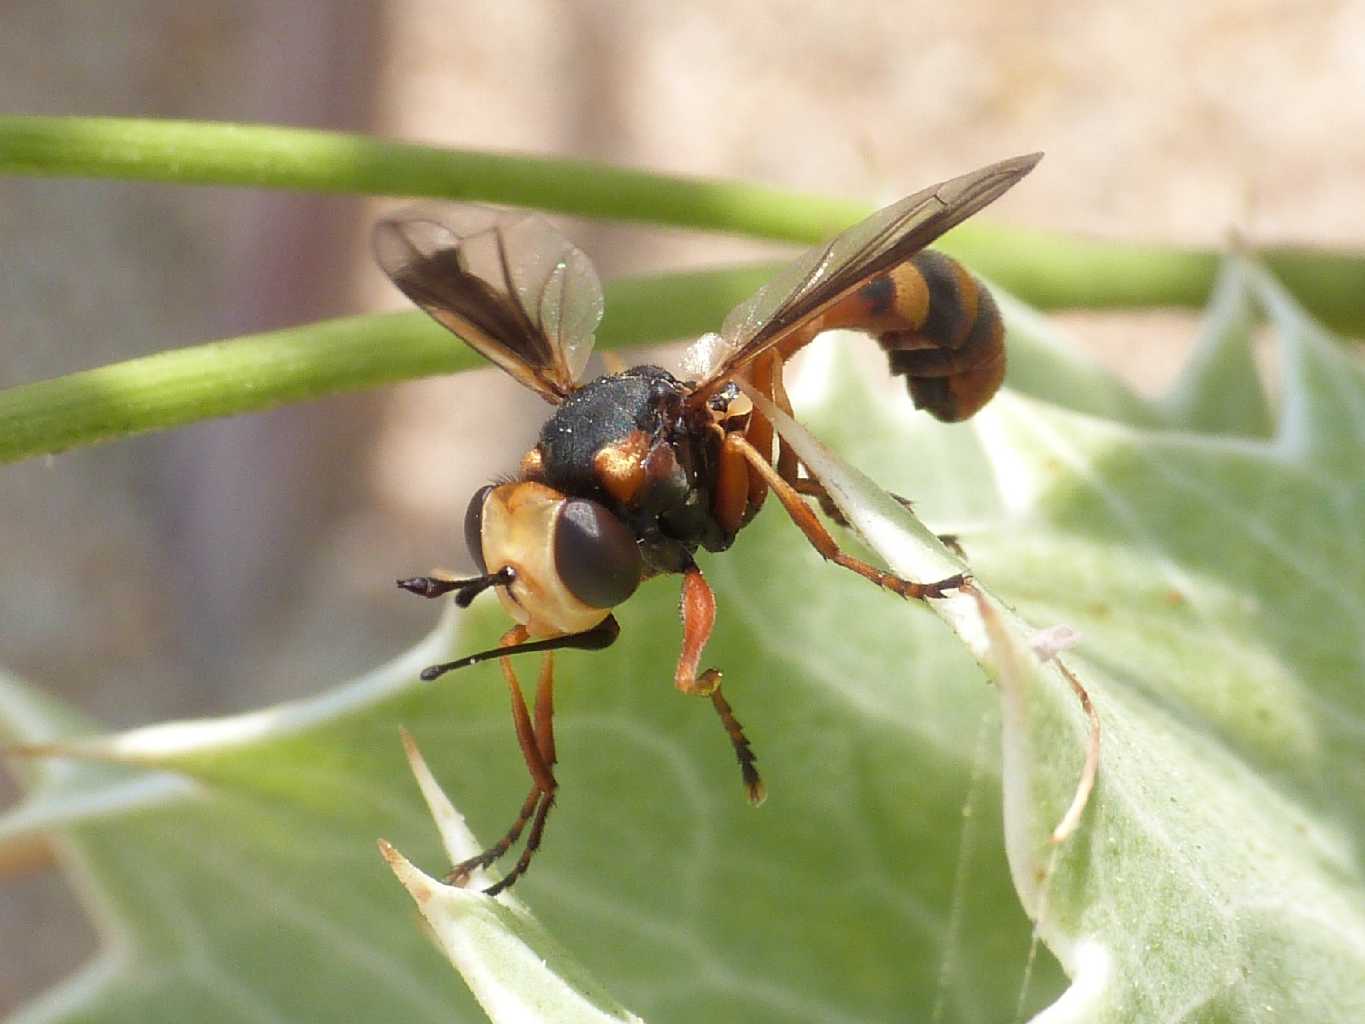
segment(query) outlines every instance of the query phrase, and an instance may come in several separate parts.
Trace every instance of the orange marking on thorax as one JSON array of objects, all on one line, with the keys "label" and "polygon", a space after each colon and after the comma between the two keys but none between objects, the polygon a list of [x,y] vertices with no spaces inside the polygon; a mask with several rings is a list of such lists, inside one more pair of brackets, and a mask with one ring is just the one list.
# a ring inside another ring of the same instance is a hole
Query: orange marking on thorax
[{"label": "orange marking on thorax", "polygon": [[623,505],[629,505],[638,493],[646,478],[644,460],[650,445],[648,436],[642,431],[636,430],[618,443],[601,448],[594,457],[594,471],[598,481],[606,492]]},{"label": "orange marking on thorax", "polygon": [[536,481],[543,480],[543,457],[539,447],[533,447],[522,457],[519,468],[521,476],[526,479]]}]

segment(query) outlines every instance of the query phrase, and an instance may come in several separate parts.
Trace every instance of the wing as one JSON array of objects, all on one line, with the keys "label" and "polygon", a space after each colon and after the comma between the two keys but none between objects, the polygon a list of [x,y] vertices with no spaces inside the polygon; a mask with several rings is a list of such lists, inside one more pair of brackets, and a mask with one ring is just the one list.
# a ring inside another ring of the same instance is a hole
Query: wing
[{"label": "wing", "polygon": [[763,352],[787,339],[869,278],[900,265],[939,236],[995,200],[1028,173],[1043,155],[1036,153],[1000,162],[923,190],[884,209],[797,259],[726,317],[717,340],[712,339],[714,361],[694,392],[697,401]]},{"label": "wing", "polygon": [[556,404],[575,389],[592,350],[593,334],[603,314],[603,291],[591,261],[539,215],[471,206],[455,206],[438,212],[410,211],[376,223],[371,240],[376,260],[400,290],[432,317],[521,382]]}]

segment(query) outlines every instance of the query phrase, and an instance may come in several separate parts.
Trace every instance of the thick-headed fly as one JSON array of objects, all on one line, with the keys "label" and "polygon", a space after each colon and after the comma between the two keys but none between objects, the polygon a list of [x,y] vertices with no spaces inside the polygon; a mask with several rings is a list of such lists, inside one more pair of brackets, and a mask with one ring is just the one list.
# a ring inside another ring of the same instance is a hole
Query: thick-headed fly
[{"label": "thick-headed fly", "polygon": [[[393,281],[415,304],[556,408],[512,481],[486,486],[474,494],[465,517],[465,542],[481,575],[463,580],[437,575],[401,580],[398,586],[431,599],[451,592],[461,607],[491,588],[515,622],[498,647],[424,670],[423,679],[498,657],[508,687],[516,734],[533,783],[511,829],[485,852],[452,868],[447,879],[459,883],[504,855],[531,826],[515,867],[485,892],[495,895],[524,874],[539,844],[556,794],[552,651],[563,648],[600,649],[612,644],[620,631],[611,611],[651,576],[680,573],[683,634],[674,680],[679,691],[709,697],[731,739],[751,803],[765,795],[749,743],[721,691],[721,672],[698,667],[715,620],[715,598],[694,559],[696,550],[725,551],[772,491],[820,555],[905,598],[936,598],[963,583],[961,575],[925,584],[900,578],[844,553],[804,499],[811,496],[837,516],[819,481],[804,468],[745,392],[757,392],[790,413],[782,381],[783,363],[822,331],[843,327],[875,335],[917,405],[945,422],[969,418],[994,395],[1006,371],[1002,321],[990,293],[957,262],[923,247],[993,201],[1033,169],[1041,153],[997,163],[906,197],[801,257],[728,315],[720,331],[697,342],[708,366],[692,381],[647,364],[581,383],[603,308],[602,290],[590,260],[538,215],[460,206],[434,217],[415,212],[379,222],[372,237],[377,260]],[[508,655],[543,651],[534,714],[529,710]]]}]

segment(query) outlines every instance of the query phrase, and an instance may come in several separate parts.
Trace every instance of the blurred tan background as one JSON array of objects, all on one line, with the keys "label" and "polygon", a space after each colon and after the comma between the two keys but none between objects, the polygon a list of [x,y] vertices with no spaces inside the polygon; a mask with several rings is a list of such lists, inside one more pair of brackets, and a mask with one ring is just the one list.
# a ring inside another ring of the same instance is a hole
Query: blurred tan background
[{"label": "blurred tan background", "polygon": [[[845,1],[837,4],[674,2],[361,3],[7,0],[0,11],[0,111],[260,121],[362,131],[467,147],[560,154],[884,201],[1006,155],[1043,148],[1047,161],[989,215],[1026,225],[1125,239],[1217,245],[1234,225],[1251,240],[1365,247],[1365,2],[1238,0],[1012,4]],[[122,442],[0,470],[0,664],[113,726],[233,710],[320,690],[393,654],[429,628],[435,609],[393,590],[393,577],[464,560],[459,527],[469,492],[532,442],[544,407],[491,371],[474,380],[421,382]],[[0,387],[209,339],[403,304],[368,259],[364,233],[380,204],[290,194],[61,180],[0,180]],[[0,1007],[3,1012],[83,959],[94,941],[58,878],[41,872],[0,881],[0,951]],[[1151,313],[1133,317],[1068,317],[1099,356],[1149,390],[1168,379],[1194,326],[1186,315]],[[728,260],[761,250],[733,240],[577,224],[571,232],[606,273]]]}]

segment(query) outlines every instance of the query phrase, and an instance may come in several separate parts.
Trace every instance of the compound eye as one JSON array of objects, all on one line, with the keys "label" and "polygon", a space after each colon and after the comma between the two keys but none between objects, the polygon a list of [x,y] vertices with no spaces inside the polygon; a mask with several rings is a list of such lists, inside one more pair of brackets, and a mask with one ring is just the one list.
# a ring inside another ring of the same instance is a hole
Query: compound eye
[{"label": "compound eye", "polygon": [[554,525],[553,550],[555,570],[560,580],[575,598],[592,608],[610,608],[626,600],[637,588],[643,571],[642,562],[634,536],[619,519],[599,503],[584,499],[568,499],[562,505]]},{"label": "compound eye", "polygon": [[494,485],[486,485],[474,493],[466,512],[464,530],[466,544],[470,555],[481,574],[487,574],[488,570],[483,552],[482,530],[484,509],[487,498],[494,489]]}]

